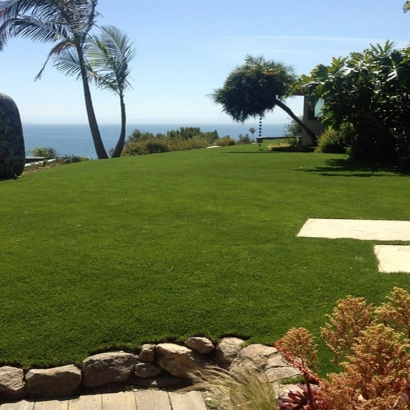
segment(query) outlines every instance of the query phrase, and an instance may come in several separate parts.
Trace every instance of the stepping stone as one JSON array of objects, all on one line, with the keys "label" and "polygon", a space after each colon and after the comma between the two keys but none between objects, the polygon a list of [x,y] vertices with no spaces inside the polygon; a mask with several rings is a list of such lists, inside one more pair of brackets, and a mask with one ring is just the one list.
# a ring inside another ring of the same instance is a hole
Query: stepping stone
[{"label": "stepping stone", "polygon": [[302,237],[331,238],[329,239],[342,238],[347,238],[363,240],[400,241],[410,241],[410,221],[367,220],[330,219],[308,219],[297,236]]},{"label": "stepping stone", "polygon": [[375,249],[375,253],[379,261],[379,271],[385,273],[392,273],[397,272],[410,273],[410,246],[388,245],[376,245],[374,249]]}]

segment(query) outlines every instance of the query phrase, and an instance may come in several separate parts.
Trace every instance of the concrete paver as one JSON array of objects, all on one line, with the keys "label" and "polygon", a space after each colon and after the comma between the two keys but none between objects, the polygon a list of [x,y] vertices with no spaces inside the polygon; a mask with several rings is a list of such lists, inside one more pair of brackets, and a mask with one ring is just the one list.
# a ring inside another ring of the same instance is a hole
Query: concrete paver
[{"label": "concrete paver", "polygon": [[165,391],[155,390],[137,390],[127,392],[86,395],[65,400],[44,400],[40,401],[24,400],[14,403],[5,403],[0,405],[0,410],[206,410],[204,402],[201,393],[197,391],[193,391],[188,393],[169,393]]},{"label": "concrete paver", "polygon": [[410,273],[410,246],[388,245],[375,245],[375,253],[379,261],[379,271],[385,273],[396,273],[394,272]]},{"label": "concrete paver", "polygon": [[410,241],[410,221],[371,220],[328,219],[308,219],[297,236],[300,237],[307,237],[328,238],[332,239],[339,238],[348,238],[364,240],[397,241]]},{"label": "concrete paver", "polygon": [[[342,238],[347,238],[363,240],[394,241],[410,241],[410,221],[367,220],[327,219],[309,219],[304,225],[297,236],[302,237],[325,238],[331,239]],[[375,245],[374,250],[379,262],[379,272],[386,273],[410,273],[410,246],[394,245]]]}]

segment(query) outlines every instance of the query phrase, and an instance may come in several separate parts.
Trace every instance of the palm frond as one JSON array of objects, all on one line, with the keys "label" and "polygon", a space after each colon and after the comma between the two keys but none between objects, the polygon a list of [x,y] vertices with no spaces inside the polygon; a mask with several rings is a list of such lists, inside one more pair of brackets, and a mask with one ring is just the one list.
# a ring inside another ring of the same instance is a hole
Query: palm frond
[{"label": "palm frond", "polygon": [[70,49],[66,49],[61,52],[55,60],[53,66],[59,71],[69,76],[75,76],[77,80],[81,80],[81,69],[79,60],[78,55],[75,51]]},{"label": "palm frond", "polygon": [[70,41],[64,40],[54,46],[49,53],[47,58],[42,68],[37,75],[36,74],[35,80],[37,80],[41,79],[43,73],[49,61],[52,57],[61,55],[64,51],[71,47],[73,47],[73,45]]},{"label": "palm frond", "polygon": [[98,86],[108,89],[117,93],[122,94],[126,88],[132,87],[129,81],[130,70],[129,65],[136,53],[127,36],[117,28],[113,26],[102,26],[100,36],[95,35],[89,38],[87,45],[86,57],[93,72],[93,78]]},{"label": "palm frond", "polygon": [[403,10],[405,13],[410,10],[410,1],[406,1],[406,2],[403,7]]}]

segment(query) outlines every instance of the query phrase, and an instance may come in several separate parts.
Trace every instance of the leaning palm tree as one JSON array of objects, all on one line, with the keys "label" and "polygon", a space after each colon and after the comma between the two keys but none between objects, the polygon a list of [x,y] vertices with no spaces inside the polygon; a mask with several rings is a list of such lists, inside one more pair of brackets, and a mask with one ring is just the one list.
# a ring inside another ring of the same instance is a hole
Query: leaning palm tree
[{"label": "leaning palm tree", "polygon": [[9,37],[21,37],[54,44],[43,67],[35,78],[40,78],[50,58],[57,55],[70,48],[74,49],[78,56],[86,108],[89,125],[97,155],[99,159],[108,158],[100,133],[93,106],[84,57],[84,46],[90,31],[94,25],[98,14],[96,10],[98,0],[0,0],[0,49],[6,44]]},{"label": "leaning palm tree", "polygon": [[[119,29],[113,26],[102,26],[100,35],[94,35],[89,37],[85,45],[84,52],[85,64],[89,78],[100,88],[107,89],[118,95],[120,100],[121,124],[121,129],[119,138],[113,152],[112,157],[119,157],[123,149],[125,141],[126,125],[126,111],[124,97],[124,93],[126,89],[131,87],[129,80],[130,71],[129,64],[136,54],[132,44],[126,34],[122,33]],[[78,56],[70,50],[65,50],[55,61],[54,66],[59,70],[64,72],[69,75],[75,75],[79,78],[81,78],[80,66]]]},{"label": "leaning palm tree", "polygon": [[271,111],[277,106],[283,110],[295,121],[302,126],[315,142],[316,137],[312,131],[302,122],[284,102],[285,98],[291,87],[296,82],[296,77],[293,71],[292,67],[273,61],[267,61],[262,57],[258,57],[246,56],[244,64],[235,68],[229,75],[226,80],[223,87],[215,90],[210,96],[214,102],[222,105],[222,110],[232,117],[234,121],[243,122],[250,117],[260,117],[260,124],[262,119],[267,111]]}]

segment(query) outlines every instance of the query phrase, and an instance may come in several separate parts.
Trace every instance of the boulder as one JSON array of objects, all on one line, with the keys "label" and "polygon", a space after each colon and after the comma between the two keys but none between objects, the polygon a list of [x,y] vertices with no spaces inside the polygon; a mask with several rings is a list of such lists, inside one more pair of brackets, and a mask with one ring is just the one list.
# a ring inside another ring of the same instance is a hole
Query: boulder
[{"label": "boulder", "polygon": [[81,382],[81,371],[74,364],[65,366],[48,369],[33,369],[28,372],[26,376],[26,384],[27,394],[31,397],[64,397],[73,395],[76,390],[79,386]]},{"label": "boulder", "polygon": [[180,378],[187,379],[191,378],[191,375],[201,369],[205,365],[199,354],[186,347],[168,343],[164,343],[156,345],[157,364],[163,369],[172,375]]},{"label": "boulder", "polygon": [[184,341],[185,345],[199,353],[203,354],[207,354],[211,353],[214,349],[214,347],[213,342],[208,339],[204,337],[191,337]]},{"label": "boulder", "polygon": [[229,368],[232,362],[237,356],[240,350],[244,340],[238,338],[232,337],[223,338],[217,347],[215,351],[215,360],[217,365],[225,369]]},{"label": "boulder", "polygon": [[8,366],[4,366],[0,368],[0,397],[6,399],[19,400],[25,397],[26,391],[24,379],[24,374],[23,370],[18,368]]},{"label": "boulder", "polygon": [[273,383],[284,379],[301,375],[301,374],[296,368],[289,366],[286,366],[282,367],[274,367],[266,368],[264,372],[266,375],[269,381]]},{"label": "boulder", "polygon": [[114,383],[127,381],[132,373],[136,362],[135,356],[133,354],[121,352],[111,352],[109,353],[103,353],[88,357],[83,362],[83,383],[85,387],[95,387],[110,383]]},{"label": "boulder", "polygon": [[151,363],[155,362],[155,345],[153,344],[144,344],[138,357],[138,361],[142,362]]},{"label": "boulder", "polygon": [[260,370],[263,370],[267,367],[269,360],[276,358],[280,358],[280,355],[275,347],[268,346],[260,344],[252,344],[247,346],[240,350],[236,359],[235,360],[236,364],[240,366],[250,366],[255,367]]},{"label": "boulder", "polygon": [[148,363],[140,362],[135,365],[135,368],[134,375],[139,378],[149,378],[154,377],[159,375],[162,371],[161,367],[153,363]]}]

